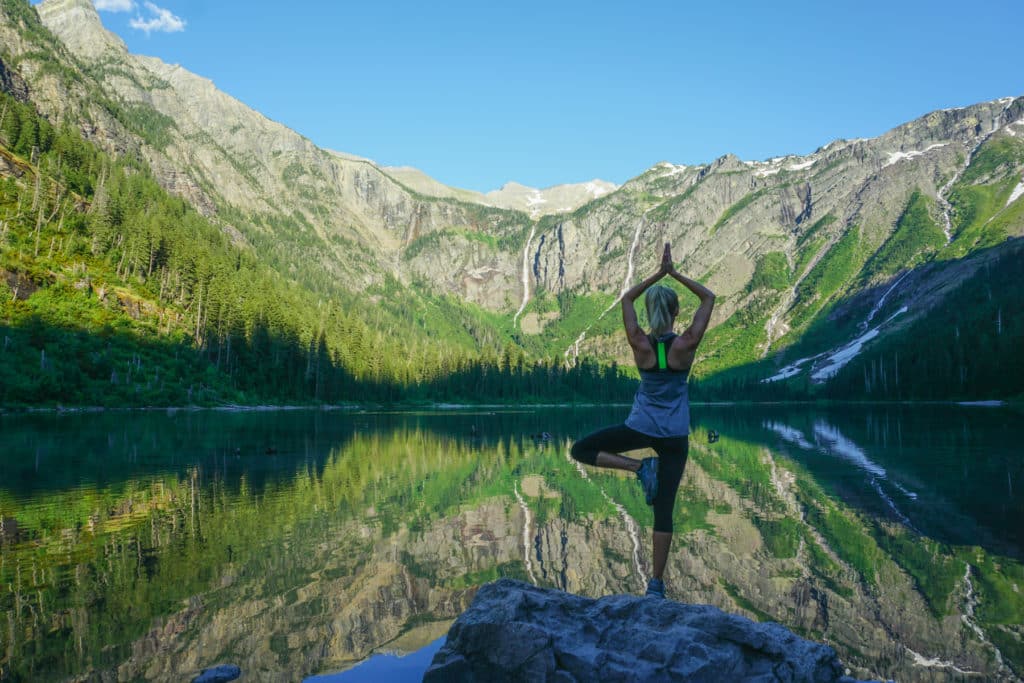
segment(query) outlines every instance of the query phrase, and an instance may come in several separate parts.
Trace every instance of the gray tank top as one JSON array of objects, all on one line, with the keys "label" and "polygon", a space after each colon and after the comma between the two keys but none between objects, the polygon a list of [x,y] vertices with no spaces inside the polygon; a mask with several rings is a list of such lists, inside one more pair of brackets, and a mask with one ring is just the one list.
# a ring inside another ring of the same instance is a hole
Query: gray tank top
[{"label": "gray tank top", "polygon": [[635,396],[631,412],[625,423],[628,427],[650,436],[659,437],[685,436],[689,434],[688,375],[689,370],[675,370],[668,368],[666,359],[667,351],[676,335],[671,333],[652,341],[658,358],[658,363],[653,369],[640,369],[641,384]]}]

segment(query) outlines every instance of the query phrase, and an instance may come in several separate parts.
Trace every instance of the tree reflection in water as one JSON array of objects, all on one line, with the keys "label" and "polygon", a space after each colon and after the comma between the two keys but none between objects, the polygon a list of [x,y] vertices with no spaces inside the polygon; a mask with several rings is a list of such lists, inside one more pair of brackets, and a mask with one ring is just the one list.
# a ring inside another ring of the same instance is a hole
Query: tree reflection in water
[{"label": "tree reflection in water", "polygon": [[[610,471],[580,474],[566,455],[568,436],[621,417],[614,410],[547,410],[514,413],[358,414],[313,411],[3,418],[0,471],[0,611],[0,661],[4,678],[42,680],[91,675],[179,680],[216,661],[233,661],[247,671],[290,677],[351,667],[377,651],[411,652],[438,639],[483,583],[505,575],[590,596],[636,591],[648,561],[651,514],[633,480]],[[667,570],[675,599],[704,603],[783,623],[802,635],[831,643],[858,675],[935,680],[971,671],[1004,676],[1023,666],[1020,539],[1014,522],[1023,510],[1011,491],[1022,465],[1008,457],[1016,434],[965,411],[925,415],[904,408],[849,410],[839,416],[818,410],[715,409],[696,408],[696,423],[710,422],[721,437],[712,445],[698,425],[676,512],[678,539]],[[978,497],[964,496],[964,471]]]}]

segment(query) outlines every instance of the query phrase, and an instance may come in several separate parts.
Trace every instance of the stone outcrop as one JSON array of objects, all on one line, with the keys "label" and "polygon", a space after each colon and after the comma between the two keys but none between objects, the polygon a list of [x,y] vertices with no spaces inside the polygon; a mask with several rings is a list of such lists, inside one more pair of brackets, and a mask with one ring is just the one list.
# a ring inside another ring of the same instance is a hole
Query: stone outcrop
[{"label": "stone outcrop", "polygon": [[29,100],[29,94],[27,86],[24,80],[20,77],[18,73],[7,68],[2,59],[0,59],[0,91],[10,93],[17,101],[26,102]]},{"label": "stone outcrop", "polygon": [[229,664],[222,664],[203,670],[200,675],[193,679],[191,683],[227,683],[240,677],[242,671],[238,666]]},{"label": "stone outcrop", "polygon": [[481,587],[469,609],[459,617],[425,675],[425,683],[448,683],[478,681],[687,681],[851,681],[831,647],[805,640],[776,623],[757,623],[707,605],[690,605],[652,598],[620,595],[591,599],[504,579]]}]

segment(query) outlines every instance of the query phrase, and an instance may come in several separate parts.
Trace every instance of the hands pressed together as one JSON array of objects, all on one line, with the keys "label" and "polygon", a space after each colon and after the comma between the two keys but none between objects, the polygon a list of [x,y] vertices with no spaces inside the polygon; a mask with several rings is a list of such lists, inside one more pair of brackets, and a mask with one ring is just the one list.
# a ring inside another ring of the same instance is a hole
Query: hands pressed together
[{"label": "hands pressed together", "polygon": [[674,266],[671,253],[670,243],[666,242],[665,244],[661,262],[658,272],[663,275],[669,274],[674,270]]},{"label": "hands pressed together", "polygon": [[651,282],[658,280],[667,275],[672,277],[681,283],[703,301],[710,301],[713,305],[714,298],[714,294],[704,286],[678,272],[674,266],[671,251],[670,243],[666,242],[664,248],[661,261],[657,273],[651,278]]},{"label": "hands pressed together", "polygon": [[631,304],[647,289],[667,275],[672,277],[700,298],[702,302],[714,300],[714,294],[704,286],[678,272],[674,266],[669,242],[665,244],[658,270],[645,280],[635,285],[622,294],[622,300]]}]

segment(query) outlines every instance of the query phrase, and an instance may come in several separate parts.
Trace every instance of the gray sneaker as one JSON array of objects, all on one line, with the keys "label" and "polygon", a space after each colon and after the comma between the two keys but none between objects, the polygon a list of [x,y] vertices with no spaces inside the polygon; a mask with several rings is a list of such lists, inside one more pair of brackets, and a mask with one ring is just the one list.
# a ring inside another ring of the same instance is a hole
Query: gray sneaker
[{"label": "gray sneaker", "polygon": [[646,591],[646,596],[654,597],[664,599],[665,597],[665,585],[662,579],[652,578],[649,581]]},{"label": "gray sneaker", "polygon": [[640,468],[636,473],[642,487],[647,505],[652,505],[658,489],[658,459],[653,457],[642,459]]}]

